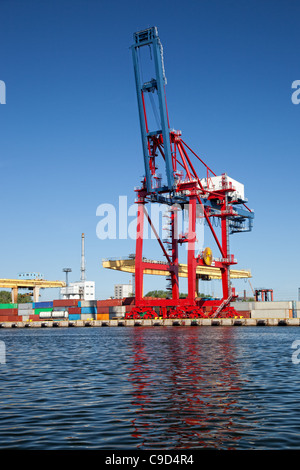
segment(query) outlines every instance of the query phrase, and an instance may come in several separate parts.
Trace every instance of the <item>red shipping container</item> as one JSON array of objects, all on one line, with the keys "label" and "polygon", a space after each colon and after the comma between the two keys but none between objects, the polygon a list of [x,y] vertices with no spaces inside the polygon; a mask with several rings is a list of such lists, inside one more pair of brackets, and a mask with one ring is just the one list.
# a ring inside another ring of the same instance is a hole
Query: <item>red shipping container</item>
[{"label": "red shipping container", "polygon": [[123,301],[123,305],[134,305],[135,303],[135,297],[126,297],[128,298],[124,298]]},{"label": "red shipping container", "polygon": [[109,313],[109,307],[97,307],[97,312],[98,314],[102,314]]},{"label": "red shipping container", "polygon": [[98,300],[97,303],[97,307],[101,307],[118,306],[122,306],[123,302],[123,299],[106,299],[104,300]]},{"label": "red shipping container", "polygon": [[79,299],[62,299],[58,300],[53,300],[53,307],[77,307],[78,305]]},{"label": "red shipping container", "polygon": [[18,315],[18,310],[17,308],[15,309],[0,309],[0,316],[7,316],[14,315]]},{"label": "red shipping container", "polygon": [[9,321],[19,322],[20,321],[20,317],[17,315],[12,316],[14,317],[9,317],[9,318],[8,322]]},{"label": "red shipping container", "polygon": [[0,322],[16,322],[20,321],[20,317],[18,315],[4,316],[4,315],[0,317]]},{"label": "red shipping container", "polygon": [[69,307],[68,311],[70,315],[71,314],[80,314],[81,312],[81,308],[79,307]]},{"label": "red shipping container", "polygon": [[239,317],[240,316],[244,318],[250,318],[251,312],[252,311],[237,311]]}]

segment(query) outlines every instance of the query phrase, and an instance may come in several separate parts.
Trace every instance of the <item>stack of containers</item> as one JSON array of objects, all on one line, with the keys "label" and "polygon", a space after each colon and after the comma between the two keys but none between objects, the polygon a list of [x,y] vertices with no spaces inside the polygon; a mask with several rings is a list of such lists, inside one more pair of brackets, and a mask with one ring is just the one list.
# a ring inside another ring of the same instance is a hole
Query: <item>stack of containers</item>
[{"label": "stack of containers", "polygon": [[52,315],[53,306],[53,302],[51,301],[48,301],[44,302],[33,302],[32,306],[34,310],[34,314],[36,317],[36,319],[42,320],[47,319],[51,319]]},{"label": "stack of containers", "polygon": [[104,300],[101,300],[97,301],[97,310],[96,319],[99,320],[109,320],[109,306],[105,303],[108,301]]},{"label": "stack of containers", "polygon": [[77,299],[63,299],[59,300],[53,300],[53,317],[55,314],[56,320],[59,316],[60,315],[64,315],[65,319],[67,317],[71,320],[80,320],[81,309],[78,306],[79,300]]},{"label": "stack of containers", "polygon": [[82,300],[78,302],[78,306],[81,310],[81,319],[84,320],[96,319],[97,315],[97,301],[93,300],[89,301]]},{"label": "stack of containers", "polygon": [[3,321],[12,321],[12,322],[16,321],[20,321],[18,314],[18,304],[8,303],[10,304],[0,304],[0,322]]},{"label": "stack of containers", "polygon": [[18,304],[18,311],[19,321],[28,321],[36,319],[34,315],[33,303],[20,303],[22,304]]},{"label": "stack of containers", "polygon": [[100,320],[109,320],[109,319],[117,317],[117,318],[124,317],[126,312],[126,307],[123,303],[123,299],[107,299],[105,300],[101,300],[97,301],[97,319]]},{"label": "stack of containers", "polygon": [[102,320],[108,320],[114,318],[123,318],[127,312],[130,312],[134,305],[134,298],[114,299],[110,299],[89,301],[74,299],[62,299],[50,301],[26,303],[20,304],[0,304],[0,321],[9,321],[52,320],[62,320],[68,318],[71,320],[89,320],[93,319]]}]

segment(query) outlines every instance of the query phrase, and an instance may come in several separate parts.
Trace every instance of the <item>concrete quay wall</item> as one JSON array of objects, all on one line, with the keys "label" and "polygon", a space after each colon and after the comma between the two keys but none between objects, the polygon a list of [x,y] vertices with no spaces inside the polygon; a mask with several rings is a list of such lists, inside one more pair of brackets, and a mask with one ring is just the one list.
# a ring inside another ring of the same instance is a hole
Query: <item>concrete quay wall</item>
[{"label": "concrete quay wall", "polygon": [[54,321],[18,322],[4,322],[0,323],[0,328],[55,328],[86,327],[151,327],[159,327],[194,326],[251,326],[300,326],[300,318],[266,318],[262,319],[258,318],[239,318],[193,319],[150,319],[144,320],[140,319],[136,320],[130,319],[129,320],[123,319],[105,320],[107,321],[95,320],[85,321],[81,320],[73,321]]}]

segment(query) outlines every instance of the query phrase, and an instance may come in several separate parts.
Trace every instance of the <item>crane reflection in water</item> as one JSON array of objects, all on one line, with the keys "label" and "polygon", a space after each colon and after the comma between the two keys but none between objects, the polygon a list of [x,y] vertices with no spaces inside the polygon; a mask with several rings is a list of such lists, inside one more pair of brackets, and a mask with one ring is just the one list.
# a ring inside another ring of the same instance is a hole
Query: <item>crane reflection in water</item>
[{"label": "crane reflection in water", "polygon": [[248,408],[243,405],[242,392],[243,382],[248,379],[240,375],[241,360],[239,346],[236,342],[234,329],[223,327],[198,328],[174,327],[170,328],[160,327],[149,329],[140,327],[132,329],[132,361],[128,376],[132,386],[132,405],[135,416],[132,422],[133,428],[132,437],[136,438],[138,448],[187,448],[220,448],[233,449],[238,447],[238,443],[244,432],[255,432],[256,423],[253,414],[250,421],[245,419],[249,414]]}]

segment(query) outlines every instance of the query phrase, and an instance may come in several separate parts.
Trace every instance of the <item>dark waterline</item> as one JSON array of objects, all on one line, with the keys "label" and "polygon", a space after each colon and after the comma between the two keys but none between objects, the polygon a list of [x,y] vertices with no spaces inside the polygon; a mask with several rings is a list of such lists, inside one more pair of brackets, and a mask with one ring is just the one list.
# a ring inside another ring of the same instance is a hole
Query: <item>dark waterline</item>
[{"label": "dark waterline", "polygon": [[125,327],[99,328],[15,329],[0,331],[0,340],[4,342],[6,350],[6,364],[0,364],[0,448],[55,450],[60,449],[108,449],[112,450],[145,449],[300,449],[300,365],[292,362],[293,342],[300,339],[300,327]]}]

